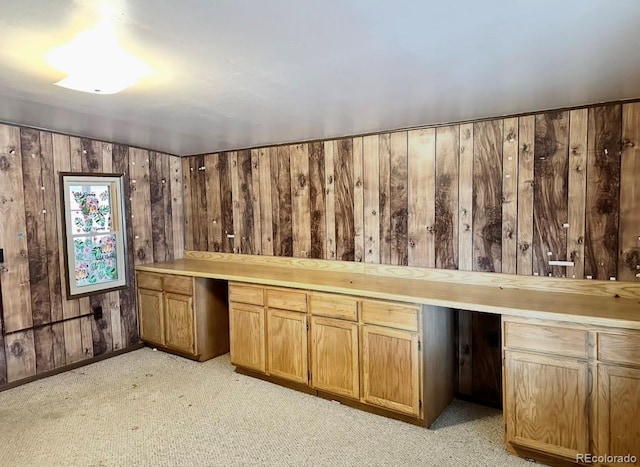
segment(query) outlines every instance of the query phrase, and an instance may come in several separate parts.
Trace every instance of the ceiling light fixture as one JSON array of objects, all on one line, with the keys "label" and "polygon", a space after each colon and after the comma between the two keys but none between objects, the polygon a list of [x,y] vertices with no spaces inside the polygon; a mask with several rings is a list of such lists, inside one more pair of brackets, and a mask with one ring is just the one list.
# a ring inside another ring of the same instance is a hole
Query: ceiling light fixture
[{"label": "ceiling light fixture", "polygon": [[53,49],[46,57],[47,62],[56,69],[67,74],[67,77],[55,83],[59,86],[79,91],[100,94],[113,94],[133,85],[142,79],[150,75],[152,71],[147,65],[121,48],[118,43],[115,33],[110,23],[105,20],[94,27],[80,32],[70,43]]}]

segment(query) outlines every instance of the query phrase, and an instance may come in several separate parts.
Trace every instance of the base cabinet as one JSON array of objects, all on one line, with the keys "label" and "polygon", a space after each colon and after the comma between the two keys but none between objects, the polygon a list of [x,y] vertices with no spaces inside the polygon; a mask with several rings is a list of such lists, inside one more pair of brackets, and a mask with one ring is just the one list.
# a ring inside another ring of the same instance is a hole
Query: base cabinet
[{"label": "base cabinet", "polygon": [[337,319],[311,316],[311,383],[314,388],[356,400],[360,399],[359,350],[358,323]]},{"label": "base cabinet", "polygon": [[640,357],[640,333],[636,332],[549,321],[503,317],[503,353],[505,442],[513,449],[521,448],[574,462],[581,461],[596,465],[640,465]]},{"label": "base cabinet", "polygon": [[227,289],[225,283],[203,278],[143,272],[138,271],[136,275],[138,295],[139,322],[141,339],[146,342],[193,359],[202,361],[229,352],[229,321]]},{"label": "base cabinet", "polygon": [[255,305],[231,302],[230,307],[230,356],[232,364],[260,372],[266,373],[265,324],[265,311],[263,307]]},{"label": "base cabinet", "polygon": [[527,353],[507,351],[505,355],[504,380],[505,392],[504,409],[507,416],[506,441],[517,445],[573,459],[580,454],[589,452],[589,427],[587,421],[587,400],[588,370],[587,363],[567,358],[552,357]]},{"label": "base cabinet", "polygon": [[307,337],[307,315],[299,312],[268,308],[267,313],[267,374],[302,384],[308,384]]}]

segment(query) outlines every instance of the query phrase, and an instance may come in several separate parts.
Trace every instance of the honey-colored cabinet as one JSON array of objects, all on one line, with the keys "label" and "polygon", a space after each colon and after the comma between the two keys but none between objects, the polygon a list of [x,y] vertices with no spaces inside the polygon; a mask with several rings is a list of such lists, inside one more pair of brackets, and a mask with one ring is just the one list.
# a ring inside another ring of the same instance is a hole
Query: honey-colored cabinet
[{"label": "honey-colored cabinet", "polygon": [[138,271],[136,275],[137,284],[140,336],[143,341],[190,358],[202,361],[229,352],[229,317],[227,305],[227,291],[225,283],[209,279]]},{"label": "honey-colored cabinet", "polygon": [[308,351],[307,338],[307,315],[299,312],[267,308],[267,330],[266,334],[267,344],[267,374],[304,384],[308,384],[308,368],[307,355]]},{"label": "honey-colored cabinet", "polygon": [[364,325],[361,329],[362,375],[362,402],[394,411],[418,417],[420,413],[420,360],[419,337],[418,333],[404,330],[385,328],[380,326]]},{"label": "honey-colored cabinet", "polygon": [[265,309],[261,306],[243,303],[230,302],[230,356],[232,364],[264,373],[266,372],[265,323]]},{"label": "honey-colored cabinet", "polygon": [[358,400],[360,396],[359,353],[358,323],[339,319],[311,316],[311,383],[314,388]]},{"label": "honey-colored cabinet", "polygon": [[142,289],[138,289],[138,296],[139,323],[140,333],[140,338],[144,341],[162,346],[165,342],[163,311],[163,295],[162,291]]},{"label": "honey-colored cabinet", "polygon": [[505,354],[504,371],[504,408],[506,420],[506,441],[527,448],[576,460],[576,455],[589,452],[589,427],[587,419],[587,409],[588,363],[573,358],[557,357],[508,350]]}]

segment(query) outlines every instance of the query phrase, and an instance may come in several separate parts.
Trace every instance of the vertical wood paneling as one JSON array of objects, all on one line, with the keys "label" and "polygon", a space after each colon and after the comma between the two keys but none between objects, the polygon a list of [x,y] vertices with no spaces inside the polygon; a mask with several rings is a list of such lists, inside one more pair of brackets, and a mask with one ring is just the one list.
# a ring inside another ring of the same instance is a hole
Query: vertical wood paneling
[{"label": "vertical wood paneling", "polygon": [[568,215],[567,242],[567,260],[574,262],[574,268],[567,268],[568,277],[584,279],[584,247],[585,225],[586,195],[587,149],[587,132],[588,112],[587,108],[570,111],[569,161],[568,184]]},{"label": "vertical wood paneling", "polygon": [[533,275],[533,215],[535,134],[535,116],[519,117],[519,143],[518,166],[518,203],[517,236],[518,249],[517,254],[517,274],[524,275]]},{"label": "vertical wood paneling", "polygon": [[[207,213],[206,178],[205,155],[191,157],[191,188],[193,208],[192,216],[194,217],[193,233],[194,237],[194,248],[198,250],[207,250],[209,242],[208,237],[208,227],[207,222],[202,222],[199,213]],[[231,197],[231,187],[229,184],[229,198]]]},{"label": "vertical wood paneling", "polygon": [[[129,147],[122,145],[114,144],[112,148],[112,165],[115,173],[122,173],[124,176],[124,186],[125,192],[124,196],[127,234],[127,280],[130,287],[119,291],[121,323],[122,346],[129,346],[138,343],[138,334],[135,285],[134,270],[134,266],[136,254],[134,247],[134,237],[135,233],[133,221],[132,206],[133,192],[131,188],[133,186],[130,166]],[[67,328],[65,322],[65,343]],[[184,180],[180,180],[181,185]]]},{"label": "vertical wood paneling", "polygon": [[132,227],[133,237],[133,252],[135,256],[135,264],[144,264],[153,262],[153,246],[151,226],[152,219],[150,206],[149,163],[149,156],[147,151],[135,148],[129,148],[129,162],[131,189],[130,187],[131,197]]},{"label": "vertical wood paneling", "polygon": [[460,125],[460,147],[459,170],[459,201],[458,232],[459,237],[458,258],[458,269],[468,271],[473,270],[473,182],[473,155],[474,127],[472,123]]},{"label": "vertical wood paneling", "polygon": [[502,208],[502,273],[516,274],[517,270],[517,226],[518,204],[518,151],[519,147],[518,138],[519,127],[517,118],[509,118],[504,120],[503,143],[503,155]]},{"label": "vertical wood paneling", "polygon": [[325,200],[326,216],[325,214],[326,226],[326,238],[325,251],[326,259],[336,259],[336,208],[335,201],[336,197],[335,193],[334,154],[335,141],[324,141],[324,151],[325,159],[324,163],[325,177],[325,191],[326,195]]},{"label": "vertical wood paneling", "polygon": [[[7,381],[7,365],[5,349],[4,334],[3,332],[0,332],[0,385],[4,385]],[[1,298],[0,301],[1,303]]]},{"label": "vertical wood paneling", "polygon": [[640,102],[631,104],[624,104],[622,110],[622,146],[620,192],[619,246],[620,254],[618,260],[618,280],[629,281],[640,281],[640,275],[640,143]]},{"label": "vertical wood paneling", "polygon": [[36,359],[34,337],[33,330],[30,329],[17,332],[4,336],[7,365],[7,381],[8,383],[32,376],[36,374]]},{"label": "vertical wood paneling", "polygon": [[380,224],[380,264],[391,264],[391,245],[392,241],[391,222],[391,165],[390,161],[391,157],[391,134],[381,134],[379,138],[379,194],[380,216],[379,220]]},{"label": "vertical wood paneling", "polygon": [[149,152],[149,177],[152,225],[151,223],[154,262],[161,262],[167,260],[167,244],[165,223],[169,219],[166,219],[165,203],[166,180],[164,177],[162,154],[154,152]]},{"label": "vertical wood paneling", "polygon": [[260,149],[258,157],[260,181],[260,204],[261,220],[260,224],[261,234],[261,249],[263,255],[274,255],[273,236],[273,219],[272,198],[271,175],[271,159],[277,157],[277,152],[276,148],[267,148],[265,149]]},{"label": "vertical wood paneling", "polygon": [[502,120],[493,120],[474,123],[473,192],[473,242],[474,270],[479,271],[501,272],[502,266],[502,254],[501,250],[502,232],[502,144],[503,124]]},{"label": "vertical wood paneling", "polygon": [[28,250],[31,305],[33,320],[33,325],[37,326],[51,322],[51,308],[48,275],[47,252],[44,203],[39,131],[33,129],[21,128],[20,133],[20,141],[22,166],[27,245]]},{"label": "vertical wood paneling", "polygon": [[280,256],[291,257],[293,254],[293,245],[291,215],[291,185],[290,162],[290,146],[278,146],[276,152],[271,154],[271,187],[273,218],[273,238],[274,256]]},{"label": "vertical wood paneling", "polygon": [[364,259],[364,210],[363,163],[363,137],[353,138],[353,188],[354,220],[354,260],[361,263]]},{"label": "vertical wood paneling", "polygon": [[156,153],[161,160],[160,169],[160,184],[162,188],[163,209],[164,221],[164,241],[165,257],[168,261],[174,259],[173,242],[173,223],[174,225],[172,206],[173,208],[172,196],[170,156],[160,153]]},{"label": "vertical wood paneling", "polygon": [[234,151],[229,153],[228,159],[229,165],[229,173],[231,181],[232,216],[234,229],[233,234],[234,236],[232,241],[233,247],[233,251],[239,253],[243,253],[242,245],[245,234],[245,225],[242,218],[241,209],[241,201],[240,199],[242,196],[239,183],[238,169],[238,153]]},{"label": "vertical wood paneling", "polygon": [[244,254],[257,254],[254,242],[254,225],[253,194],[252,165],[251,152],[248,150],[238,151],[237,158],[237,172],[239,191],[237,202],[239,211],[241,216],[238,220],[242,229],[239,233],[240,237],[240,252]]},{"label": "vertical wood paneling", "polygon": [[397,132],[391,134],[390,169],[390,210],[391,232],[391,264],[396,265],[408,265],[408,238],[407,233],[408,227],[407,220],[408,206],[407,183],[408,168],[407,151],[407,132]]},{"label": "vertical wood paneling", "polygon": [[253,223],[252,232],[253,230],[252,246],[254,253],[258,255],[262,254],[261,223],[260,194],[259,150],[251,150],[250,154],[251,176],[251,201],[253,217]]},{"label": "vertical wood paneling", "polygon": [[[52,134],[48,132],[40,132],[40,139],[42,162],[42,189],[44,202],[45,218],[46,253],[47,271],[51,312],[51,321],[55,322],[63,319],[59,248],[60,244],[58,233],[59,211],[56,202],[57,191],[56,193],[57,173],[54,166],[54,154]],[[64,354],[64,348],[61,353]]]},{"label": "vertical wood paneling", "polygon": [[408,131],[408,265],[419,267],[435,267],[435,250],[434,233],[436,220],[435,215],[436,129],[424,129]]},{"label": "vertical wood paneling", "polygon": [[237,154],[230,152],[224,152],[219,154],[218,167],[220,178],[220,186],[222,242],[222,251],[229,253],[233,252],[236,247],[235,228],[233,216],[233,202],[232,181],[233,159]]},{"label": "vertical wood paneling", "polygon": [[535,132],[534,175],[534,232],[533,255],[533,274],[560,276],[564,274],[564,269],[556,266],[551,268],[548,264],[548,260],[566,260],[567,239],[565,226],[568,218],[567,202],[568,196],[567,188],[568,184],[568,112],[550,112],[536,115]]},{"label": "vertical wood paneling", "polygon": [[605,280],[616,277],[618,261],[618,230],[620,202],[620,186],[622,113],[620,104],[589,108],[587,171],[587,195],[585,245],[585,274],[595,279]]},{"label": "vertical wood paneling", "polygon": [[292,227],[293,249],[293,256],[298,257],[305,257],[309,256],[311,248],[310,196],[309,175],[309,157],[307,144],[291,145],[290,152],[292,208]]},{"label": "vertical wood paneling", "polygon": [[184,222],[185,217],[183,199],[184,201],[182,174],[182,162],[179,157],[169,156],[170,163],[171,189],[171,200],[173,236],[173,255],[175,259],[179,259],[183,257],[184,252],[185,240],[184,235],[185,231]]},{"label": "vertical wood paneling", "polygon": [[206,219],[208,230],[208,251],[218,252],[223,250],[223,241],[221,215],[221,198],[220,185],[219,154],[209,154],[204,157],[206,184],[205,182],[207,214]]},{"label": "vertical wood paneling", "polygon": [[448,126],[436,128],[435,169],[435,192],[433,198],[430,192],[427,196],[428,205],[435,196],[434,238],[435,267],[446,269],[458,269],[458,215],[459,205],[458,201],[459,191],[458,185],[459,173],[459,141],[460,131],[459,126]]},{"label": "vertical wood paneling", "polygon": [[[0,223],[0,244],[4,249],[5,261],[8,266],[6,271],[2,272],[2,297],[5,333],[32,327],[31,295],[29,281],[29,265],[26,224],[24,206],[23,181],[20,142],[20,130],[16,127],[0,125],[0,214],[3,218],[11,221]],[[10,361],[12,357],[7,352],[7,364],[12,365]]]},{"label": "vertical wood paneling", "polygon": [[190,250],[194,250],[193,233],[193,226],[194,222],[193,215],[191,191],[191,179],[192,157],[181,158],[184,206],[184,227],[185,249]]},{"label": "vertical wood paneling", "polygon": [[380,263],[380,206],[379,187],[380,183],[379,160],[379,135],[363,136],[363,186],[364,208],[364,224],[365,254],[364,261],[368,263]]},{"label": "vertical wood paneling", "polygon": [[324,144],[319,142],[309,143],[309,183],[310,205],[310,220],[311,236],[310,257],[314,258],[325,259],[326,220],[325,211],[326,213],[325,202],[326,197],[325,190],[325,167]]},{"label": "vertical wood paneling", "polygon": [[353,166],[353,144],[352,139],[340,139],[335,142],[334,149],[334,167],[335,195],[336,259],[344,261],[354,261],[354,189]]}]

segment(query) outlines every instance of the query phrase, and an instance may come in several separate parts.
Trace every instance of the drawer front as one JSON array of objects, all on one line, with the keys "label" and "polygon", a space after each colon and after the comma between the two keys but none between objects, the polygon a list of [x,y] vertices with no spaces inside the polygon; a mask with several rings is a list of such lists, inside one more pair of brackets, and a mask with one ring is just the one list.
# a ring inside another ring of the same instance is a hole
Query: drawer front
[{"label": "drawer front", "polygon": [[234,302],[250,304],[261,306],[264,306],[264,288],[259,286],[242,285],[234,283],[229,283],[229,301]]},{"label": "drawer front", "polygon": [[640,333],[627,333],[623,334],[607,333],[600,332],[598,335],[598,358],[600,361],[625,364],[634,365],[640,365]]},{"label": "drawer front", "polygon": [[338,318],[353,321],[357,321],[357,299],[353,297],[328,294],[312,293],[310,296],[309,305],[311,314],[315,315]]},{"label": "drawer front", "polygon": [[155,290],[158,291],[162,291],[162,275],[153,273],[141,272],[137,272],[136,276],[137,278],[137,284],[138,288]]},{"label": "drawer front", "polygon": [[506,321],[504,329],[504,341],[507,348],[533,351],[580,358],[587,358],[587,331],[576,329],[534,324],[512,322]]},{"label": "drawer front", "polygon": [[408,305],[381,301],[363,300],[362,305],[362,321],[366,324],[371,324],[418,332],[418,317],[419,307],[415,305]]},{"label": "drawer front", "polygon": [[175,293],[185,295],[192,295],[193,280],[191,276],[164,275],[163,280],[163,290],[167,292]]},{"label": "drawer front", "polygon": [[307,296],[306,292],[293,290],[271,289],[267,289],[267,306],[270,308],[274,308],[293,311],[306,312],[307,308]]}]

